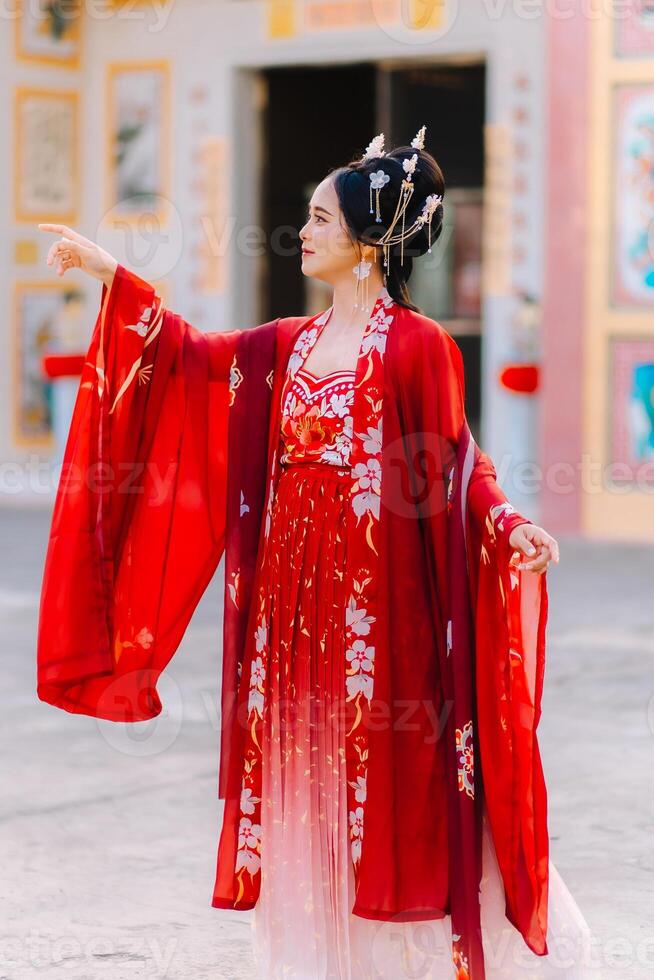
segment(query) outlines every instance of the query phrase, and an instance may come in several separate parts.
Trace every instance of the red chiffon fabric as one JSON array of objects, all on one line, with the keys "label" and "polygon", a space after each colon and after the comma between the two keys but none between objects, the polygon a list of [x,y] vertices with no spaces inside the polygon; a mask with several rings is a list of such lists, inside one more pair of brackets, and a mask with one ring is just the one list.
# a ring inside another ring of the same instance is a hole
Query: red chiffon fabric
[{"label": "red chiffon fabric", "polygon": [[[242,852],[245,872],[261,867],[260,893],[253,910],[253,945],[259,976],[268,980],[392,980],[418,976],[426,980],[444,980],[453,976],[451,915],[426,921],[376,921],[353,914],[355,882],[349,839],[346,751],[343,705],[349,679],[356,678],[356,661],[369,653],[364,638],[348,644],[346,576],[348,538],[345,532],[351,473],[343,464],[350,458],[349,415],[353,397],[353,373],[340,371],[319,379],[302,369],[288,378],[282,396],[281,457],[284,461],[273,504],[269,543],[259,572],[258,610],[267,635],[253,634],[243,665],[242,682],[249,692],[249,706],[258,705],[263,715],[261,773],[247,763],[258,754],[245,752],[241,837],[252,845]],[[569,980],[586,976],[580,965],[588,938],[583,917],[554,867],[550,866],[552,890],[550,936],[554,952],[562,948],[564,956],[543,959],[526,949],[521,934],[505,919],[505,895],[489,828],[484,818],[482,879],[479,887],[487,980],[513,980],[524,972],[536,980]],[[442,877],[446,905],[448,880],[444,848],[440,868],[433,867],[433,875]],[[261,799],[260,824],[252,822],[246,811]]]},{"label": "red chiffon fabric", "polygon": [[[313,421],[294,428],[306,456],[278,474],[282,392],[287,370],[296,372],[326,318],[284,318],[246,330],[202,334],[162,305],[151,285],[119,265],[111,290],[106,288],[85,363],[66,448],[44,571],[38,637],[38,694],[44,700],[66,710],[130,723],[154,717],[163,709],[156,687],[223,552],[225,559],[220,795],[226,803],[213,905],[228,908],[255,908],[259,886],[256,818],[247,825],[249,807],[261,805],[264,733],[257,673],[245,655],[255,629],[258,643],[266,643],[270,599],[281,582],[270,574],[262,542],[270,555],[289,544],[271,525],[295,509],[303,534],[309,517],[327,532],[295,539],[294,562],[307,549],[305,575],[313,575],[341,603],[340,583],[327,578],[328,544],[339,525],[338,495],[306,494],[293,482],[319,463],[351,498],[343,514],[347,547],[342,570],[347,598],[345,662],[331,674],[321,646],[313,668],[335,684],[346,681],[347,849],[356,870],[356,891],[349,909],[360,919],[402,922],[452,915],[452,958],[460,976],[484,979],[478,895],[481,874],[482,804],[486,804],[506,894],[506,914],[535,955],[547,954],[547,831],[545,787],[536,738],[545,655],[546,579],[510,567],[510,530],[526,519],[512,509],[496,480],[492,462],[475,447],[465,421],[462,358],[456,344],[435,321],[400,306],[382,289],[365,330],[357,360],[353,404],[343,413],[318,461],[309,454],[317,431]],[[300,608],[316,619],[313,578],[293,594]],[[293,639],[305,643],[307,625],[297,615]],[[246,718],[238,717],[242,690],[245,685]],[[343,457],[351,430],[352,454]],[[327,866],[336,851],[326,845]]]}]

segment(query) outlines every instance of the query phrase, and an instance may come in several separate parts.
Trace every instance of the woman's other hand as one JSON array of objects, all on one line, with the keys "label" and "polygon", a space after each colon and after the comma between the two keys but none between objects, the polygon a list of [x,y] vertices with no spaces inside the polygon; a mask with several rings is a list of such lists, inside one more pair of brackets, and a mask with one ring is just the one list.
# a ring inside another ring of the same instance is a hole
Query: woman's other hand
[{"label": "woman's other hand", "polygon": [[514,527],[509,538],[509,545],[531,560],[518,564],[519,569],[534,571],[540,573],[546,571],[550,561],[559,562],[559,547],[557,541],[542,528],[533,524],[525,523]]},{"label": "woman's other hand", "polygon": [[47,255],[47,265],[57,264],[57,272],[60,277],[70,268],[78,268],[104,283],[109,288],[112,283],[115,271],[118,264],[116,259],[109,253],[98,245],[67,226],[53,223],[39,223],[38,228],[43,231],[54,232],[62,236],[59,241],[52,244]]}]

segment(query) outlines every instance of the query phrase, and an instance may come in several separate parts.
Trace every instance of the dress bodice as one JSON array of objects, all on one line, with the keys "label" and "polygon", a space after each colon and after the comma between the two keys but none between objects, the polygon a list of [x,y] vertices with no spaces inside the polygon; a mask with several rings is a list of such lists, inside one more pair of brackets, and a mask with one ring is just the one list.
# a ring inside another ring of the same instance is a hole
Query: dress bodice
[{"label": "dress bodice", "polygon": [[354,400],[355,371],[349,370],[338,370],[318,378],[300,366],[294,373],[288,372],[282,394],[281,432],[283,444],[280,460],[285,465],[307,462],[326,462],[342,467],[349,465],[352,436],[352,408]]}]

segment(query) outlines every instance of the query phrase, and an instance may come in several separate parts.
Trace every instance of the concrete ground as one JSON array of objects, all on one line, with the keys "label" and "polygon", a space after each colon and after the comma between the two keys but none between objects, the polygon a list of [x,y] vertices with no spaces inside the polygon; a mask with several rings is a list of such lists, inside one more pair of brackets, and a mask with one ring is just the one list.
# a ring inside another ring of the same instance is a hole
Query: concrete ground
[{"label": "concrete ground", "polygon": [[[61,711],[39,701],[35,692],[35,634],[40,583],[49,516],[42,511],[0,509],[0,628],[5,678],[2,689],[3,754],[1,900],[4,913],[0,957],[0,980],[140,980],[144,978],[179,980],[247,980],[255,976],[250,946],[250,914],[213,909],[210,905],[220,824],[220,804],[217,797],[221,576],[209,587],[160,686],[166,714],[150,723],[128,728]],[[590,543],[561,537],[561,564],[549,573],[550,609],[547,670],[539,740],[548,784],[551,857],[592,928],[603,977],[629,980],[654,977],[654,812],[652,787],[654,716],[654,548]]]}]

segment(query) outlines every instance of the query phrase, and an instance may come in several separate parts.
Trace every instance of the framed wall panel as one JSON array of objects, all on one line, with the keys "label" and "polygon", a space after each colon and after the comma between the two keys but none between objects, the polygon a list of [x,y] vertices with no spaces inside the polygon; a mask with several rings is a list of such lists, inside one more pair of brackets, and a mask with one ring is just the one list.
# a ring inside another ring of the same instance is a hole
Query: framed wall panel
[{"label": "framed wall panel", "polygon": [[73,69],[79,68],[81,56],[82,19],[83,13],[81,0],[16,0],[15,37],[16,60],[31,63]]},{"label": "framed wall panel", "polygon": [[609,416],[607,429],[609,436],[607,455],[610,462],[624,468],[624,482],[649,481],[654,488],[654,337],[621,337],[611,337],[610,344],[611,352],[609,362]]},{"label": "framed wall panel", "polygon": [[654,82],[638,85],[618,85],[614,88],[612,130],[613,141],[612,224],[610,259],[611,305],[615,307],[648,307],[654,310],[654,229],[652,223],[654,212]]},{"label": "framed wall panel", "polygon": [[77,218],[79,191],[79,109],[77,92],[23,87],[15,89],[15,138],[14,155],[15,221],[32,223],[59,221],[70,225],[75,223]]},{"label": "framed wall panel", "polygon": [[16,445],[50,450],[54,448],[52,383],[44,377],[40,360],[47,353],[79,347],[81,342],[85,350],[89,339],[77,336],[71,344],[71,332],[76,331],[84,322],[85,302],[83,293],[75,282],[33,282],[24,281],[15,283],[13,338],[12,403],[12,435]]},{"label": "framed wall panel", "polygon": [[[171,192],[169,167],[172,151],[170,135],[170,73],[167,61],[113,62],[108,66],[107,83],[107,181],[106,206],[114,220],[140,221],[145,213],[165,225]],[[156,234],[156,222],[151,231]]]}]

